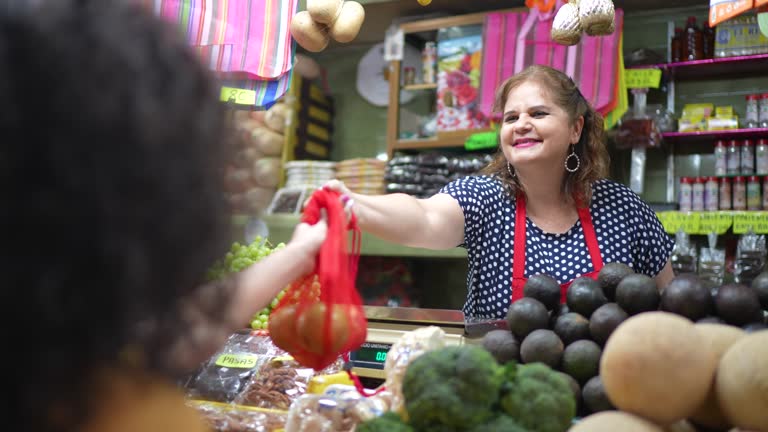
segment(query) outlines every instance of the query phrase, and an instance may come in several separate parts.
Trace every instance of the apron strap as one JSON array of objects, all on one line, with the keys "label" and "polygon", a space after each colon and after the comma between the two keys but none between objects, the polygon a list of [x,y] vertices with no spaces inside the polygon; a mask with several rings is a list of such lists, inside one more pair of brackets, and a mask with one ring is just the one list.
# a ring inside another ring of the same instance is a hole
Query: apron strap
[{"label": "apron strap", "polygon": [[525,266],[526,227],[526,202],[523,194],[518,194],[516,198],[515,227],[515,234],[513,240],[514,245],[513,252],[513,264],[512,297],[513,302],[523,297],[523,286],[525,282],[524,274]]},{"label": "apron strap", "polygon": [[592,262],[594,270],[599,272],[603,267],[603,262],[597,238],[592,221],[591,215],[588,208],[582,204],[582,201],[577,197],[575,197],[577,206],[577,209],[584,233],[585,240]]}]

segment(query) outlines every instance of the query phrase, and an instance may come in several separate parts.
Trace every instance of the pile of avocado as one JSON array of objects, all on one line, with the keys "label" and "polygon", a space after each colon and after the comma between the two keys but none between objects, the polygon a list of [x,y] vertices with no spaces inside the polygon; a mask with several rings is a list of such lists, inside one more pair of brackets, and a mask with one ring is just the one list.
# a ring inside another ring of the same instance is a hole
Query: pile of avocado
[{"label": "pile of avocado", "polygon": [[627,265],[620,263],[608,263],[599,273],[597,280],[584,277],[575,279],[566,292],[566,304],[560,304],[560,286],[554,278],[544,274],[530,277],[524,287],[524,297],[511,305],[506,318],[509,330],[493,330],[485,335],[481,344],[502,364],[512,360],[524,363],[542,362],[567,376],[577,400],[580,417],[614,408],[604,391],[599,371],[602,349],[613,331],[628,317],[644,312],[660,310],[680,315],[694,322],[709,322],[722,323],[740,327],[749,332],[768,329],[768,271],[759,275],[750,286],[735,284],[712,287],[705,284],[694,274],[682,274],[675,277],[660,293],[653,278],[635,272]]}]

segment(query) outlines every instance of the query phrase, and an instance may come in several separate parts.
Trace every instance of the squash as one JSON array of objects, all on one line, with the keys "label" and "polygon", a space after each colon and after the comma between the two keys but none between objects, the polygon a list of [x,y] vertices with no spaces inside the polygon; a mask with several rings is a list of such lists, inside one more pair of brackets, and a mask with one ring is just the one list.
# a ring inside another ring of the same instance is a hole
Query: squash
[{"label": "squash", "polygon": [[364,21],[365,13],[363,6],[355,1],[345,1],[340,12],[339,16],[331,27],[330,32],[332,38],[336,41],[342,43],[350,42],[356,38]]},{"label": "squash", "polygon": [[318,23],[331,25],[335,21],[341,9],[343,0],[307,0],[307,10],[314,21]]},{"label": "squash", "polygon": [[301,11],[294,15],[291,21],[290,28],[291,34],[298,44],[310,52],[319,52],[326,48],[329,42],[328,28],[324,25],[314,21],[308,11]]}]

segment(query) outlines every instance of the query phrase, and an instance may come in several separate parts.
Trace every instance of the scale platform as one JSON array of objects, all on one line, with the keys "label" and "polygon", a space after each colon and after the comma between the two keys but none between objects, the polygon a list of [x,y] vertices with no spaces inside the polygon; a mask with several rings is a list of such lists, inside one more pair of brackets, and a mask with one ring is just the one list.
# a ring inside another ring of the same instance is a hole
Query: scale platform
[{"label": "scale platform", "polygon": [[446,334],[445,338],[448,345],[460,345],[472,342],[465,331],[465,318],[463,312],[458,310],[413,308],[370,306],[364,306],[365,313],[368,321],[367,341],[358,350],[350,353],[350,359],[353,364],[353,371],[361,377],[379,379],[384,379],[384,365],[388,351],[391,347],[403,334],[421,327],[434,326],[440,327]]}]

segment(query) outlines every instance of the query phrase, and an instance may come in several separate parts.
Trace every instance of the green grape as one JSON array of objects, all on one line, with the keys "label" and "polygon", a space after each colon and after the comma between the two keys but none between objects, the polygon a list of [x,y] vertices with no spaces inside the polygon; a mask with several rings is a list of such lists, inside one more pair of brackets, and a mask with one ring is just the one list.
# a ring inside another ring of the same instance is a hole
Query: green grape
[{"label": "green grape", "polygon": [[287,289],[282,289],[277,295],[277,299],[280,300],[286,295],[287,291]]},{"label": "green grape", "polygon": [[258,320],[253,320],[251,323],[251,328],[255,330],[259,330],[263,328],[262,322]]},{"label": "green grape", "polygon": [[269,315],[269,314],[271,311],[269,307],[265,307],[258,313],[255,315]]},{"label": "green grape", "polygon": [[260,314],[258,318],[262,323],[268,321],[269,319],[269,315],[267,314]]},{"label": "green grape", "polygon": [[272,309],[276,308],[279,303],[280,300],[277,298],[276,298],[271,301],[270,306]]}]

